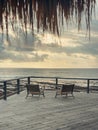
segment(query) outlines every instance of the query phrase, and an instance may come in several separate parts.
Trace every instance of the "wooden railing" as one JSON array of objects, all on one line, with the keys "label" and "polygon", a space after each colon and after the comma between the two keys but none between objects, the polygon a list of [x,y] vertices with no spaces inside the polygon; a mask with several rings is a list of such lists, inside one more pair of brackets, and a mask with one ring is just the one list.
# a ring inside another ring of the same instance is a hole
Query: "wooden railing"
[{"label": "wooden railing", "polygon": [[[32,76],[28,77],[22,77],[14,79],[8,80],[0,81],[0,86],[2,87],[0,87],[2,90],[2,95],[1,93],[2,96],[0,98],[5,99],[3,100],[7,100],[7,97],[11,95],[16,93],[19,94],[20,94],[20,91],[24,90],[25,86],[24,88],[25,84],[30,84],[32,80],[30,79],[41,79],[39,78],[44,79],[54,79],[55,83],[54,81],[55,89],[57,89],[60,83],[59,84],[59,80],[85,80],[87,82],[86,89],[87,93],[91,92],[90,91],[90,81],[95,80],[93,81],[97,80],[98,80],[98,79],[83,78],[70,78],[56,77],[43,77]],[[15,89],[14,93],[9,93],[11,92],[7,93],[8,85],[12,83],[9,83],[13,81],[17,83],[14,83],[15,87]],[[23,85],[21,82],[21,80],[24,80],[25,78],[25,81]]]}]

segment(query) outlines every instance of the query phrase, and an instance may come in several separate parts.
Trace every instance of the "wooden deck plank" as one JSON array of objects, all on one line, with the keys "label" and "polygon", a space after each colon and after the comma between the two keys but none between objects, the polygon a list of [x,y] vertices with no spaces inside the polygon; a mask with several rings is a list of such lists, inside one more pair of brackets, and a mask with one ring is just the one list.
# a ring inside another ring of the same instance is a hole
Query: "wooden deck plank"
[{"label": "wooden deck plank", "polygon": [[26,91],[22,92],[21,91],[20,95],[14,95],[10,97],[9,96],[7,101],[1,100],[0,101],[0,130],[47,130],[98,130],[98,94],[96,93],[89,93],[91,94],[83,93],[78,93],[80,92],[74,93],[75,97],[76,98],[68,97],[69,98],[58,96],[56,99],[55,96],[55,91],[45,91],[45,98],[42,97],[44,96],[37,97],[39,96],[29,97],[26,99],[25,100],[26,92]]}]

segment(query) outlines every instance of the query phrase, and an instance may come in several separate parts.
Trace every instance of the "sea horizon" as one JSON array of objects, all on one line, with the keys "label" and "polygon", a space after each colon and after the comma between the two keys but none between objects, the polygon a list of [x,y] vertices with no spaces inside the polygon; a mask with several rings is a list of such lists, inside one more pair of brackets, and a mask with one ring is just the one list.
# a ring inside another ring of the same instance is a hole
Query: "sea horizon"
[{"label": "sea horizon", "polygon": [[0,80],[12,79],[14,78],[33,76],[39,76],[44,77],[42,76],[46,77],[44,76],[48,77],[46,76],[51,77],[56,77],[71,78],[98,78],[98,68],[0,68]]},{"label": "sea horizon", "polygon": [[[35,81],[33,80],[36,80],[39,82],[46,83],[53,83],[51,82],[55,83],[56,77],[60,80],[59,81],[60,84],[73,83],[78,86],[88,87],[87,86],[87,79],[93,79],[91,80],[90,81],[90,85],[93,86],[98,86],[98,80],[92,80],[94,79],[98,79],[98,68],[0,68],[0,80],[1,82],[4,81],[8,80],[17,79],[24,77],[32,77],[35,76],[36,78],[36,79],[35,78],[31,78],[31,83]],[[45,78],[45,77],[49,77],[50,78]],[[36,77],[41,77],[39,78]],[[26,79],[27,82],[27,78]]]}]

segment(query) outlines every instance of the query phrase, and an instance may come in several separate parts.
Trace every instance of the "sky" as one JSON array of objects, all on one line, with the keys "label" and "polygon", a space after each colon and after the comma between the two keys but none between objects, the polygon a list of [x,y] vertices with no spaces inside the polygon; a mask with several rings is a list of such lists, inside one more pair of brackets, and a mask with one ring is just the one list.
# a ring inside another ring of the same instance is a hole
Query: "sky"
[{"label": "sky", "polygon": [[69,23],[68,28],[66,25],[61,36],[57,38],[57,36],[47,32],[44,34],[39,33],[35,33],[35,36],[32,36],[32,34],[29,29],[27,37],[26,37],[22,29],[18,30],[15,34],[12,30],[8,31],[10,36],[7,41],[6,36],[6,34],[4,34],[3,39],[0,31],[0,68],[97,68],[98,66],[98,0],[97,1],[95,15],[92,16],[91,25],[90,40],[89,38],[89,34],[86,30],[84,24],[85,26],[84,20],[81,26],[81,30],[79,32],[76,24]]}]

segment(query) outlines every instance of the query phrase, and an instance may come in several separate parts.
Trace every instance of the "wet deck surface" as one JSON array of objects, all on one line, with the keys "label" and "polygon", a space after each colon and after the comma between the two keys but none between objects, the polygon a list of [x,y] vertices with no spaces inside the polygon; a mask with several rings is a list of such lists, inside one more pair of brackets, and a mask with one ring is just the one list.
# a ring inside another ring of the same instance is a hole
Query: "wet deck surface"
[{"label": "wet deck surface", "polygon": [[1,100],[0,101],[0,130],[98,130],[98,93],[93,93],[87,94],[86,92],[84,93],[74,93],[75,97],[76,98],[69,97],[67,98],[59,96],[57,98],[53,97],[55,96],[55,91],[45,91],[45,98],[36,96],[32,97],[27,97],[29,98],[25,99],[26,93],[26,91],[22,92],[18,96],[17,94],[10,97],[8,97],[7,101]]}]

